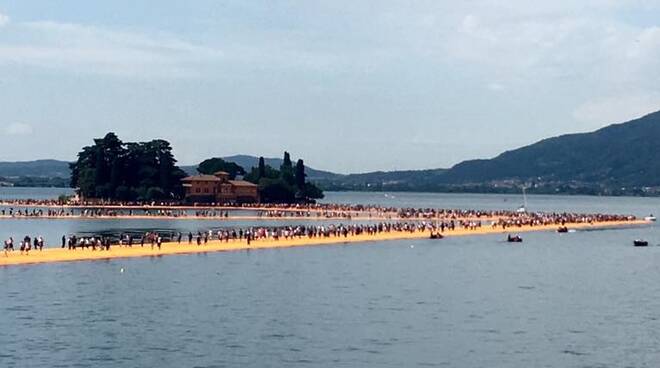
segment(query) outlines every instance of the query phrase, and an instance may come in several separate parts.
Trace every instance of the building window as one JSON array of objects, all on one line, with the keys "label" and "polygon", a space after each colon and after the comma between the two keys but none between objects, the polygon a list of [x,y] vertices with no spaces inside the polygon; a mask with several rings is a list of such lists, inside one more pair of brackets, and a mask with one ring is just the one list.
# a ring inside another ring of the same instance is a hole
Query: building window
[{"label": "building window", "polygon": [[196,188],[195,192],[198,193],[200,193],[200,188]]}]

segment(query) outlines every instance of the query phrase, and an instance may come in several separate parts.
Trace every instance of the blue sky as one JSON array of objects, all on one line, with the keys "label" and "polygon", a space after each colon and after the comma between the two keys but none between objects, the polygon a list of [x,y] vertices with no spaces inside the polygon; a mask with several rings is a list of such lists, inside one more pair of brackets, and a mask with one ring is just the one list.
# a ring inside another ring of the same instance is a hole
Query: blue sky
[{"label": "blue sky", "polygon": [[656,1],[562,0],[547,2],[477,0],[459,1],[191,1],[19,1],[0,1],[0,161],[45,158],[73,159],[80,148],[110,130],[125,140],[143,140],[158,137],[172,141],[179,162],[193,165],[206,157],[243,153],[278,157],[285,148],[314,167],[341,172],[448,167],[464,159],[483,158],[554,135],[591,130],[660,110],[660,3]]}]

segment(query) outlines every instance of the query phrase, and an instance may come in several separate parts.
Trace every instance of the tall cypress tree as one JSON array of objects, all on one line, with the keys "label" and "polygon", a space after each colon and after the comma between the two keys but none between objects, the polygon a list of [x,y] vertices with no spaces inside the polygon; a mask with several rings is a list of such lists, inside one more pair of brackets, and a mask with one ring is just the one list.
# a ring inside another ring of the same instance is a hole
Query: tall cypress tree
[{"label": "tall cypress tree", "polygon": [[296,189],[301,192],[304,193],[305,185],[305,179],[306,175],[305,172],[304,163],[302,159],[298,159],[295,169],[295,181]]},{"label": "tall cypress tree", "polygon": [[281,178],[289,185],[294,185],[295,183],[292,162],[289,153],[285,151],[284,154],[283,162],[280,168]]},{"label": "tall cypress tree", "polygon": [[265,161],[263,156],[261,156],[260,158],[259,156],[258,167],[258,179],[264,178],[266,176],[266,172]]}]

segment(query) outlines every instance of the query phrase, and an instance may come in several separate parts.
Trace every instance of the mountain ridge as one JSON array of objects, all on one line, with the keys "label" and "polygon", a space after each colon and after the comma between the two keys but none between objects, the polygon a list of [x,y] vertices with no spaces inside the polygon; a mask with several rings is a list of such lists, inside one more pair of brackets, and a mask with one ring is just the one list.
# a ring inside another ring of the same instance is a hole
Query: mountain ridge
[{"label": "mountain ridge", "polygon": [[464,161],[450,168],[443,177],[443,181],[451,184],[511,179],[527,180],[535,178],[546,181],[575,181],[596,184],[650,186],[660,185],[660,148],[656,145],[660,137],[660,110],[627,122],[609,125],[591,132],[566,134],[541,140],[532,144],[515,149],[506,151],[491,159],[471,160]]},{"label": "mountain ridge", "polygon": [[49,177],[66,178],[70,176],[69,162],[52,159],[38,159],[40,160],[22,161],[0,161],[0,177],[18,177],[22,176],[41,177]]}]

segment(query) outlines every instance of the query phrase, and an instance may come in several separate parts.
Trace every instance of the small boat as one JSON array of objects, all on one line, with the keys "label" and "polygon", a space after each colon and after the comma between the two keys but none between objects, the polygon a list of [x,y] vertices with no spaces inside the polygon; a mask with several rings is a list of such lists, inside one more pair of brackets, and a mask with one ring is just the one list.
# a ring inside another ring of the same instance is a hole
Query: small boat
[{"label": "small boat", "polygon": [[569,231],[569,229],[565,226],[560,226],[557,230],[558,233],[568,233]]},{"label": "small boat", "polygon": [[656,217],[653,214],[649,214],[651,215],[645,217],[644,220],[647,221],[655,222],[656,221]]},{"label": "small boat", "polygon": [[438,233],[431,233],[430,238],[431,239],[442,239],[445,237],[442,234]]},{"label": "small boat", "polygon": [[514,242],[519,243],[523,241],[521,237],[518,235],[512,236],[509,234],[507,238],[507,241],[510,242]]},{"label": "small boat", "polygon": [[643,240],[639,239],[633,241],[634,246],[648,246],[648,241]]}]

